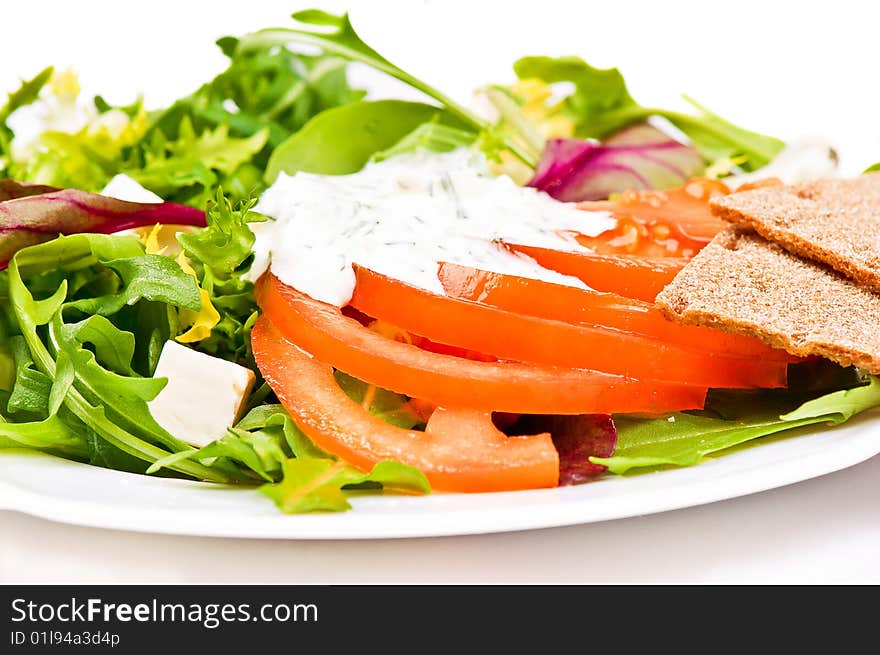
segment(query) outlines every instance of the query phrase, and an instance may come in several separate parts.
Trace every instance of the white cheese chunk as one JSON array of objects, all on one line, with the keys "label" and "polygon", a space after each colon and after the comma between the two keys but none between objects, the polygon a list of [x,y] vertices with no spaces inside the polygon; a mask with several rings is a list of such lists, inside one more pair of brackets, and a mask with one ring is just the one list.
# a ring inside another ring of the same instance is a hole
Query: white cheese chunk
[{"label": "white cheese chunk", "polygon": [[118,174],[111,179],[100,193],[103,195],[125,201],[143,203],[160,203],[164,201],[161,197],[145,188],[132,178],[124,174]]},{"label": "white cheese chunk", "polygon": [[149,405],[150,410],[156,421],[172,435],[192,445],[201,447],[221,437],[239,418],[246,398],[254,384],[254,374],[251,370],[234,363],[201,353],[173,341],[167,341],[163,349],[154,376],[168,378],[168,383]]}]

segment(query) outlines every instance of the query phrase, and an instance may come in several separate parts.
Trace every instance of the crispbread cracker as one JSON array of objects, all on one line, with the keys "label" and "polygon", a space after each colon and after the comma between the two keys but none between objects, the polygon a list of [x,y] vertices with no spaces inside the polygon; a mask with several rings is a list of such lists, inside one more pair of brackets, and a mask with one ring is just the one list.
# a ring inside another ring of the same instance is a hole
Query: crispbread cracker
[{"label": "crispbread cracker", "polygon": [[709,326],[757,337],[766,343],[798,356],[820,355],[846,366],[852,364],[880,375],[880,296],[844,277],[824,265],[800,258],[748,230],[728,228],[699,252],[657,297],[656,303],[671,320],[682,323]]},{"label": "crispbread cracker", "polygon": [[791,252],[826,264],[853,280],[880,291],[880,171],[849,179],[824,179],[792,186],[763,188],[739,192],[714,199],[711,204],[713,213],[728,222],[753,229],[769,240],[778,243]]}]

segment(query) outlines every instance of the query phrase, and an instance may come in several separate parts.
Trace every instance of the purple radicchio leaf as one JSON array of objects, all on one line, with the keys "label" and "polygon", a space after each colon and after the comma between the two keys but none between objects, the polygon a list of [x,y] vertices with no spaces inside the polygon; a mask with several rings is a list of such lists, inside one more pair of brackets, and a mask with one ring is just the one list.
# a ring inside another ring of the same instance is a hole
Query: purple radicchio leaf
[{"label": "purple radicchio leaf", "polygon": [[549,431],[559,456],[559,486],[567,486],[585,483],[599,476],[606,470],[605,466],[590,462],[589,457],[609,457],[613,455],[617,442],[617,431],[611,416],[599,414],[595,415],[540,415],[524,416],[517,422],[516,431],[523,434],[537,434]]},{"label": "purple radicchio leaf", "polygon": [[175,203],[135,203],[74,189],[60,189],[19,183],[8,180],[0,180],[0,269],[5,268],[12,256],[22,248],[53,239],[59,235],[89,232],[110,234],[128,229],[161,223],[202,227],[206,224],[204,211]]},{"label": "purple radicchio leaf", "polygon": [[623,129],[601,143],[573,138],[552,139],[547,142],[534,176],[529,185],[544,191],[558,200],[570,202],[606,199],[613,194],[632,189],[663,189],[682,185],[693,176],[701,174],[705,166],[703,159],[695,149],[675,140],[649,124],[637,124]]}]

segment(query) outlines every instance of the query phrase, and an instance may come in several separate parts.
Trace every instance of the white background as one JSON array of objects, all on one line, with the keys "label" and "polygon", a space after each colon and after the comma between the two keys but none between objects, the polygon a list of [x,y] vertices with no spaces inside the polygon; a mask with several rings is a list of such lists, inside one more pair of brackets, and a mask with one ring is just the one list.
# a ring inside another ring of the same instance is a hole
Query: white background
[{"label": "white background", "polygon": [[[419,0],[355,2],[103,2],[16,2],[5,8],[0,53],[0,90],[12,89],[19,77],[31,76],[46,64],[76,69],[86,90],[100,92],[113,102],[128,102],[143,93],[149,106],[158,106],[190,91],[223,67],[223,59],[212,42],[219,36],[288,23],[289,12],[317,4],[328,9],[350,8],[360,34],[391,60],[466,102],[475,86],[512,80],[511,62],[524,54],[577,54],[596,66],[619,66],[635,98],[645,104],[684,107],[677,95],[684,91],[734,122],[787,139],[820,134],[839,147],[845,171],[856,172],[880,159],[880,99],[876,71],[877,10],[875,3],[838,0],[834,2],[635,2],[630,0],[497,2]],[[375,542],[255,542],[140,535],[65,526],[10,513],[0,513],[0,581],[393,582],[880,582],[880,458],[850,469],[783,489],[698,508],[586,526],[502,535]],[[398,90],[395,85],[364,76],[384,92]]]}]

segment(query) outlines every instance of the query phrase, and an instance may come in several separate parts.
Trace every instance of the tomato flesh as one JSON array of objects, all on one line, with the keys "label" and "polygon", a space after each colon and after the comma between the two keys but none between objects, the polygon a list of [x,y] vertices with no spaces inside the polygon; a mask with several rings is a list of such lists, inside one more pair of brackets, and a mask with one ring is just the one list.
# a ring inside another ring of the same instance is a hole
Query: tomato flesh
[{"label": "tomato flesh", "polygon": [[729,189],[720,180],[694,179],[683,186],[665,190],[633,190],[624,192],[611,200],[580,202],[578,208],[589,211],[609,211],[617,221],[617,226],[595,237],[580,235],[576,237],[579,242],[599,253],[610,254],[633,254],[651,257],[692,257],[724,227],[724,223],[711,213],[709,202],[712,198],[729,193]]},{"label": "tomato flesh", "polygon": [[438,274],[445,291],[451,297],[482,303],[510,312],[578,324],[595,324],[650,337],[711,354],[790,362],[796,360],[782,350],[774,349],[753,338],[704,327],[679,325],[668,320],[653,304],[611,293],[589,291],[548,282],[476,269],[452,263],[441,263]]},{"label": "tomato flesh", "polygon": [[629,298],[653,302],[656,296],[666,285],[670,283],[687,262],[682,259],[668,259],[574,251],[563,251],[516,244],[506,244],[513,251],[530,256],[542,267],[579,279],[589,287],[598,291],[614,293]]},{"label": "tomato flesh", "polygon": [[[476,302],[435,294],[356,266],[356,287],[350,304],[358,310],[433,341],[492,355],[502,359],[544,365],[597,370],[644,380],[653,380],[722,388],[776,387],[785,386],[787,369],[785,362],[769,362],[700,351],[664,340],[640,335],[617,328],[609,328],[590,323],[572,323],[508,311]],[[553,287],[566,288],[559,285],[546,285],[554,291]]]},{"label": "tomato flesh", "polygon": [[251,332],[255,359],[266,380],[299,428],[321,448],[364,470],[369,470],[379,461],[392,459],[421,469],[435,490],[466,492],[502,491],[556,486],[559,478],[559,458],[549,434],[517,437],[507,437],[494,426],[489,411],[468,409],[458,410],[438,408],[431,414],[424,432],[399,428],[371,415],[343,392],[334,379],[332,367],[316,359],[285,339],[266,316],[260,316]]},{"label": "tomato flesh", "polygon": [[636,379],[592,370],[508,362],[481,362],[426,351],[382,336],[343,314],[337,307],[315,300],[281,282],[270,273],[261,277],[257,285],[257,300],[262,310],[286,338],[320,360],[368,383],[445,407],[467,407],[516,413],[561,414],[606,414],[614,412],[660,413],[703,407],[707,387]]}]

